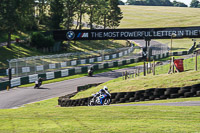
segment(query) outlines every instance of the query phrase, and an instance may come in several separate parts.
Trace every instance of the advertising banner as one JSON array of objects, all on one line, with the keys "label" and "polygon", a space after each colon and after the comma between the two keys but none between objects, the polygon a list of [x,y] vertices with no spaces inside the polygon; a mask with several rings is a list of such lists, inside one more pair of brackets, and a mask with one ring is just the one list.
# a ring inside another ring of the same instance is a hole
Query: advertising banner
[{"label": "advertising banner", "polygon": [[102,40],[113,39],[117,40],[132,39],[170,39],[174,34],[173,38],[199,38],[200,36],[200,27],[169,27],[167,28],[145,28],[125,29],[104,29],[84,30],[61,30],[53,31],[53,35],[55,40]]}]

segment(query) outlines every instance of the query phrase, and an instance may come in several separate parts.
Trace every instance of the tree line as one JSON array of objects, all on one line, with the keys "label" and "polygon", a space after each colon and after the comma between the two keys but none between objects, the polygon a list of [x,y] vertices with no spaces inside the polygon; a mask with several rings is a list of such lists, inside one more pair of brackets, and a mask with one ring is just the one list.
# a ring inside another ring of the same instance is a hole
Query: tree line
[{"label": "tree line", "polygon": [[[10,47],[11,37],[12,34],[17,31],[29,31],[38,30],[38,27],[44,26],[47,30],[64,29],[82,29],[82,22],[85,21],[90,24],[90,29],[94,29],[94,25],[100,25],[106,28],[114,28],[118,27],[123,16],[122,12],[118,6],[120,2],[117,0],[0,0],[0,32],[6,32],[8,35],[8,47]],[[74,24],[75,20],[77,22],[75,26]]]},{"label": "tree line", "polygon": [[129,5],[138,5],[153,6],[172,6],[183,7],[187,7],[187,5],[181,2],[179,2],[175,0],[172,2],[169,0],[127,0],[126,4],[127,3]]}]

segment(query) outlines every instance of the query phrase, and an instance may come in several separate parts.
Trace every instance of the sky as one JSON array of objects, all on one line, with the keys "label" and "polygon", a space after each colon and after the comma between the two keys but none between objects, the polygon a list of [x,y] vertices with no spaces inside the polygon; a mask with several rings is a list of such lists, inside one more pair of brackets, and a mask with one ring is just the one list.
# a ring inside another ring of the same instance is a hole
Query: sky
[{"label": "sky", "polygon": [[[185,3],[186,4],[189,6],[192,0],[176,0],[176,1]],[[123,0],[121,1],[126,2],[128,0]],[[169,0],[172,2],[173,2],[173,0]]]}]

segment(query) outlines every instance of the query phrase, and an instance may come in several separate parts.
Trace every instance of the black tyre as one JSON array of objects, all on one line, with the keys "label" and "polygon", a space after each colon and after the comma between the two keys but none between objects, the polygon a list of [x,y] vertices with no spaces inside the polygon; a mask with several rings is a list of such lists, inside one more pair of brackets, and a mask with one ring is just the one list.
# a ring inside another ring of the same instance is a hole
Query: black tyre
[{"label": "black tyre", "polygon": [[194,95],[194,93],[189,92],[185,92],[184,95],[184,97],[193,97]]},{"label": "black tyre", "polygon": [[178,94],[172,94],[171,93],[170,98],[179,98],[180,95]]},{"label": "black tyre", "polygon": [[103,105],[110,105],[110,99],[108,98],[107,97],[104,101]]},{"label": "black tyre", "polygon": [[116,96],[116,100],[119,100],[120,98],[124,98],[124,95],[127,93],[125,92],[119,92]]},{"label": "black tyre", "polygon": [[192,88],[191,91],[193,93],[197,93],[195,92],[200,91],[200,88]]},{"label": "black tyre", "polygon": [[200,84],[195,84],[190,87],[192,88],[200,88]]},{"label": "black tyre", "polygon": [[123,103],[127,100],[125,98],[120,98],[119,103]]},{"label": "black tyre", "polygon": [[111,99],[115,99],[115,98],[118,93],[111,93]]},{"label": "black tyre", "polygon": [[155,98],[155,96],[151,96],[150,95],[149,100],[154,100]]},{"label": "black tyre", "polygon": [[197,91],[196,94],[196,96],[200,96],[200,91]]},{"label": "black tyre", "polygon": [[187,86],[185,87],[181,87],[181,88],[178,92],[178,94],[183,95],[184,95],[185,92],[190,92],[191,90],[191,86]]},{"label": "black tyre", "polygon": [[134,102],[135,101],[135,97],[130,97],[129,100],[129,102]]},{"label": "black tyre", "polygon": [[153,93],[155,90],[155,88],[153,88],[145,90],[145,93]]},{"label": "black tyre", "polygon": [[167,88],[165,92],[164,91],[164,95],[168,95],[178,93],[178,92],[180,89],[180,87],[174,87],[170,88]]},{"label": "black tyre", "polygon": [[164,88],[158,88],[157,90],[156,88],[153,94],[156,96],[160,96],[165,94],[163,93],[167,90]]},{"label": "black tyre", "polygon": [[165,95],[161,95],[160,98],[161,99],[167,99],[169,97]]},{"label": "black tyre", "polygon": [[116,103],[116,99],[112,99],[111,102],[111,104],[115,104]]}]

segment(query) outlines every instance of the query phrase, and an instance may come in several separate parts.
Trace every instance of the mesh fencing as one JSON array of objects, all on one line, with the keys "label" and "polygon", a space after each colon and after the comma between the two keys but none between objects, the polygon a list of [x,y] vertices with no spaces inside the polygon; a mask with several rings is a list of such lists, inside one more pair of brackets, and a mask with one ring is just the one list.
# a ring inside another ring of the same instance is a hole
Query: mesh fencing
[{"label": "mesh fencing", "polygon": [[56,71],[68,68],[74,66],[92,64],[96,62],[101,62],[105,60],[110,60],[118,58],[124,58],[129,57],[134,55],[133,53],[134,47],[124,47],[126,48],[114,49],[110,49],[94,51],[84,52],[71,53],[43,56],[39,56],[29,57],[25,58],[13,59],[9,61],[9,66],[12,70],[12,76],[15,77],[20,77],[29,75],[33,74],[37,74]]}]

